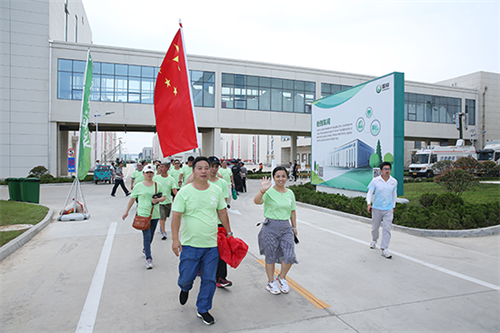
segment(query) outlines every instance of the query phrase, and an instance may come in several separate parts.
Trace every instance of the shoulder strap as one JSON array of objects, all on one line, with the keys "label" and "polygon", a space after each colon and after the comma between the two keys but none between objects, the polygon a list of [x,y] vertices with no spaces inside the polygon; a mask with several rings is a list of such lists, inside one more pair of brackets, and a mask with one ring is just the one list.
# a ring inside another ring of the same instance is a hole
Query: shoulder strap
[{"label": "shoulder strap", "polygon": [[[152,206],[150,214],[150,218],[151,218],[153,213],[154,207],[153,203]],[[155,195],[157,192],[157,184],[158,183],[154,182],[155,186]]]}]

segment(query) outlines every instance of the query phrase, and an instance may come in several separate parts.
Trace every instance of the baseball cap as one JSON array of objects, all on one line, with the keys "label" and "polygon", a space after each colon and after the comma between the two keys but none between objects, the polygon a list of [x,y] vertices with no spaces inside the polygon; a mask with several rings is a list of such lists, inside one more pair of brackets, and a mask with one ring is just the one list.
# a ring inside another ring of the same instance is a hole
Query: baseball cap
[{"label": "baseball cap", "polygon": [[154,173],[155,171],[152,165],[150,164],[149,164],[145,166],[142,171],[143,171],[143,173],[149,172],[153,172]]},{"label": "baseball cap", "polygon": [[221,164],[220,159],[215,156],[210,156],[209,158],[208,156],[209,164],[209,165],[216,164],[222,165]]}]

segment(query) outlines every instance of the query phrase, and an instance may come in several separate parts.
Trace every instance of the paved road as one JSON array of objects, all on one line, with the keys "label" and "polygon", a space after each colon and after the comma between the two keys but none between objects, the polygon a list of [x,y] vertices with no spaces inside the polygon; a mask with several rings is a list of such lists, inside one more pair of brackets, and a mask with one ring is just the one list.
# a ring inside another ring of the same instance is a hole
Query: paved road
[{"label": "paved road", "polygon": [[[390,250],[394,253],[393,260],[384,259],[378,250],[369,250],[370,228],[367,224],[301,207],[297,209],[300,244],[296,248],[299,264],[293,266],[288,278],[295,282],[295,288],[287,295],[272,295],[265,290],[266,278],[263,267],[257,260],[262,258],[258,252],[256,223],[262,220],[262,207],[254,205],[252,200],[259,187],[258,181],[249,181],[249,193],[243,194],[233,203],[229,214],[235,235],[249,243],[249,253],[237,270],[230,268],[228,278],[234,282],[233,287],[216,291],[212,312],[217,321],[214,326],[207,327],[196,316],[195,300],[199,284],[199,278],[186,305],[181,307],[178,302],[179,289],[176,284],[178,260],[172,252],[170,239],[163,241],[157,236],[153,244],[154,270],[146,270],[142,252],[142,234],[131,227],[131,219],[120,221],[128,198],[119,189],[115,198],[110,197],[111,185],[84,184],[83,189],[91,215],[91,220],[79,222],[53,222],[32,240],[0,263],[1,289],[0,332],[92,332],[137,332],[154,331],[177,332],[256,332],[327,331],[368,332],[441,331],[500,332],[500,306],[499,235],[479,238],[423,238],[394,231]],[[41,185],[41,202],[58,210],[63,206],[69,189],[67,185]],[[8,198],[7,188],[0,188],[0,199]]]}]

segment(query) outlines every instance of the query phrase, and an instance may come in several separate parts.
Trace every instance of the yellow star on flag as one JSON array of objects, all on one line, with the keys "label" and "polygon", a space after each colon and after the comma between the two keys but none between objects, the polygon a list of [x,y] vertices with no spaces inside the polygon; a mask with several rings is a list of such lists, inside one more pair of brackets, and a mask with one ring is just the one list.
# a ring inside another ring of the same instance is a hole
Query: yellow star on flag
[{"label": "yellow star on flag", "polygon": [[173,90],[174,95],[177,95],[177,87],[173,87],[174,91]]},{"label": "yellow star on flag", "polygon": [[170,87],[171,86],[170,82],[171,81],[166,78],[165,81],[165,85],[166,83],[167,87]]}]

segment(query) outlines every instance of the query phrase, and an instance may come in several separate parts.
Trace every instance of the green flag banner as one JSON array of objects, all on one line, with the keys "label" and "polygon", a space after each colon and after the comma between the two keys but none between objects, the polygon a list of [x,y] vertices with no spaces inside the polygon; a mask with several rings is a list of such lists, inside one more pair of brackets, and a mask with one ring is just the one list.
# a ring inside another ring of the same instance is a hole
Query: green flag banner
[{"label": "green flag banner", "polygon": [[89,100],[92,86],[93,76],[93,65],[91,55],[89,49],[87,59],[87,64],[84,76],[84,90],[82,102],[82,112],[80,122],[80,133],[78,157],[78,177],[81,181],[85,178],[91,166],[91,144],[88,123],[89,125],[89,113],[90,115]]}]

